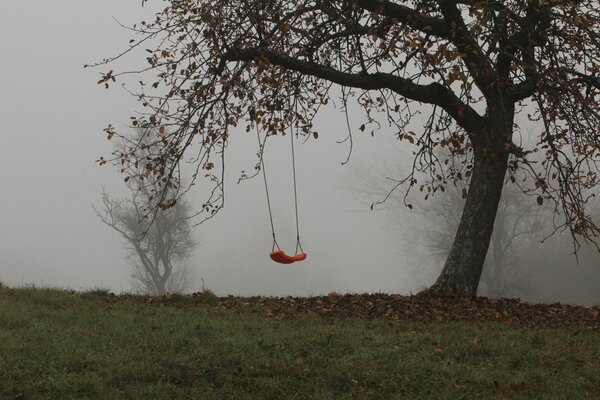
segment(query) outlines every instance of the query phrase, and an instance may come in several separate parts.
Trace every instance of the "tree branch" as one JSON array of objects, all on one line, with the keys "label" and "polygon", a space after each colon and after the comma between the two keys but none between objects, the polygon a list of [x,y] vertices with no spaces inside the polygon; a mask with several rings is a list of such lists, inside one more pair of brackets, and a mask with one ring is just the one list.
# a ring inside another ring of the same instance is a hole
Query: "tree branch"
[{"label": "tree branch", "polygon": [[262,59],[290,70],[320,78],[344,86],[368,90],[379,89],[389,89],[406,98],[420,102],[439,106],[455,119],[459,125],[471,134],[476,134],[482,130],[485,124],[485,119],[478,114],[474,109],[464,103],[448,88],[436,82],[426,85],[416,84],[410,80],[387,73],[357,74],[342,72],[331,67],[309,62],[261,48],[240,49],[232,49],[221,56],[221,70],[227,61],[250,61],[256,59]]},{"label": "tree branch", "polygon": [[450,27],[450,40],[457,48],[461,53],[461,57],[478,87],[487,98],[492,97],[497,97],[496,86],[497,88],[496,72],[490,61],[476,41],[471,35],[459,10],[454,2],[450,0],[440,0],[439,2],[441,11]]},{"label": "tree branch", "polygon": [[371,11],[384,16],[396,19],[396,20],[422,32],[444,38],[450,37],[450,30],[444,21],[424,14],[418,11],[402,5],[386,0],[355,0],[356,5],[366,10]]}]

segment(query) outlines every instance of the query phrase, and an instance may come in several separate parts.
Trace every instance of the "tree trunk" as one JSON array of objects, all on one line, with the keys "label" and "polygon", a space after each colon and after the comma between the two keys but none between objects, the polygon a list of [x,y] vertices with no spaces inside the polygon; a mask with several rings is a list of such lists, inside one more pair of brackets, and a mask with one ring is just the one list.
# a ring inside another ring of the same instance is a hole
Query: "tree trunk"
[{"label": "tree trunk", "polygon": [[[476,294],[493,230],[496,215],[503,188],[505,175],[507,168],[508,154],[503,144],[510,135],[498,133],[489,136],[505,139],[491,140],[486,143],[474,144],[475,152],[473,171],[467,198],[456,235],[443,269],[432,289],[437,290],[450,290],[467,292],[472,295]],[[499,124],[499,132],[504,124]],[[492,147],[489,142],[495,143]]]},{"label": "tree trunk", "polygon": [[156,295],[159,296],[166,294],[166,279],[162,276],[156,280],[155,281],[155,287]]}]

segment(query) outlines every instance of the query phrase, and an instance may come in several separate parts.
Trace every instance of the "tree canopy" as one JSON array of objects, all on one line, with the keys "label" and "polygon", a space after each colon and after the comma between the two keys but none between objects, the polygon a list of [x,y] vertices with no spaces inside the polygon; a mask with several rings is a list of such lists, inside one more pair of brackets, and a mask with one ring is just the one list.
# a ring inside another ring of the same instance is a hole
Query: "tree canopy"
[{"label": "tree canopy", "polygon": [[[103,62],[110,63],[138,49],[146,49],[146,66],[140,71],[107,71],[98,82],[107,86],[124,74],[154,72],[152,81],[141,82],[136,93],[146,112],[131,118],[134,126],[148,123],[161,128],[153,140],[160,145],[150,159],[143,158],[137,145],[115,155],[120,164],[145,162],[146,168],[164,178],[164,187],[179,186],[178,167],[185,154],[194,151],[197,173],[209,177],[215,186],[201,208],[211,217],[223,204],[223,170],[214,163],[224,163],[228,138],[233,128],[243,124],[248,132],[255,123],[270,135],[282,134],[293,124],[305,135],[319,136],[312,119],[322,106],[332,101],[345,111],[350,100],[364,108],[366,121],[357,130],[390,129],[398,138],[417,145],[412,171],[400,183],[434,193],[455,181],[466,179],[470,182],[465,208],[455,241],[437,286],[476,291],[506,173],[513,182],[528,176],[529,190],[537,190],[538,202],[553,200],[562,221],[556,225],[592,241],[600,231],[585,212],[586,203],[598,183],[600,105],[596,102],[600,90],[599,67],[600,12],[595,1],[539,0],[519,1],[424,0],[404,1],[378,0],[288,1],[264,0],[173,0],[153,20],[130,27],[138,36],[123,53]],[[521,112],[540,128],[534,146],[526,147],[518,140],[522,133],[514,118]],[[429,116],[418,134],[410,129],[409,122],[427,103]],[[435,149],[443,146],[453,160],[437,159]],[[105,129],[109,137],[119,133],[112,125]],[[162,208],[174,204],[174,199],[164,197]]]}]

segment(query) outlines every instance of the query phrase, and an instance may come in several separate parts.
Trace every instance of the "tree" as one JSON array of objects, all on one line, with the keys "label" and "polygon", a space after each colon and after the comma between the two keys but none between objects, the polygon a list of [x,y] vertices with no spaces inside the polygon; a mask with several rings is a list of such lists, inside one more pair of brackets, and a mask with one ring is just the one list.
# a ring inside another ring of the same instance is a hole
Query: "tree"
[{"label": "tree", "polygon": [[[482,273],[478,293],[495,297],[523,297],[532,298],[534,294],[532,276],[529,272],[526,263],[534,261],[528,255],[541,247],[541,241],[551,228],[545,221],[551,218],[551,209],[531,201],[514,185],[505,186],[499,203],[493,234],[490,240],[490,250],[487,255]],[[418,194],[411,197],[410,202],[413,206],[410,210],[403,206],[404,198],[395,194],[391,195],[380,210],[391,213],[390,224],[400,239],[398,243],[401,253],[412,252],[419,256],[413,263],[416,271],[421,275],[429,275],[440,270],[435,266],[448,256],[465,202],[463,191],[469,189],[461,185],[448,185],[443,192]],[[370,204],[388,195],[390,185],[394,182],[393,178],[383,179],[382,170],[389,176],[394,176],[407,167],[399,165],[405,157],[396,156],[393,163],[384,163],[378,168],[366,168],[362,165],[356,165],[352,168],[351,179],[345,186],[357,196],[357,200],[363,202],[367,196]],[[441,159],[443,154],[437,154]]]},{"label": "tree", "polygon": [[[133,125],[144,123],[172,128],[172,134],[155,137],[160,149],[149,165],[175,187],[180,185],[176,171],[185,153],[196,145],[198,168],[206,170],[215,187],[202,208],[209,218],[223,205],[223,175],[213,171],[215,156],[223,166],[230,130],[244,122],[248,131],[255,123],[270,135],[283,134],[291,124],[307,135],[313,133],[312,118],[320,108],[339,93],[330,89],[335,85],[341,87],[341,108],[347,111],[348,100],[354,99],[364,109],[366,121],[358,130],[363,131],[370,125],[382,126],[375,118],[383,118],[401,140],[417,143],[412,171],[401,181],[409,187],[426,187],[435,191],[454,181],[468,179],[469,189],[461,219],[445,265],[434,287],[476,293],[507,172],[513,180],[519,171],[529,174],[530,189],[539,192],[538,202],[553,201],[562,221],[558,226],[570,230],[576,247],[580,238],[593,241],[600,231],[585,212],[589,189],[598,185],[598,170],[600,106],[596,100],[600,89],[598,74],[600,9],[593,0],[483,0],[332,0],[275,1],[271,0],[173,0],[154,20],[131,27],[142,37],[116,58],[147,46],[146,71],[155,71],[156,79],[148,86],[142,82],[137,95],[147,113],[133,117]],[[542,125],[536,145],[528,149],[517,143],[520,130],[514,119],[519,112]],[[416,103],[430,114],[419,136],[409,129]],[[441,146],[464,161],[459,169],[435,157],[434,150]],[[122,164],[137,163],[144,156],[135,145],[116,157]],[[107,86],[126,72],[104,72],[99,82]],[[418,181],[414,170],[427,170],[431,179]],[[175,196],[165,195],[163,205],[174,204]],[[117,133],[114,126],[105,128],[109,138]],[[531,157],[541,152],[543,161],[537,164]]]},{"label": "tree", "polygon": [[504,190],[500,202],[494,231],[491,238],[490,250],[487,257],[481,280],[486,294],[491,296],[504,297],[509,293],[513,296],[524,297],[532,297],[535,291],[531,273],[523,263],[526,253],[541,246],[543,226],[547,226],[545,219],[548,215],[548,209],[527,200],[515,186],[507,186]]},{"label": "tree", "polygon": [[[533,293],[531,275],[522,263],[528,251],[540,246],[544,223],[544,218],[548,216],[548,209],[530,201],[515,186],[505,186],[499,204],[493,233],[490,239],[490,248],[486,257],[480,281],[479,292],[487,296],[502,297],[509,295],[519,297],[531,297]],[[462,197],[460,188],[448,188],[445,193],[441,193],[427,203],[421,202],[413,207],[418,219],[426,222],[420,226],[413,226],[414,231],[426,228],[425,237],[426,245],[436,258],[445,258],[450,251],[456,230],[459,224],[460,211],[464,207],[465,201]]]},{"label": "tree", "polygon": [[[188,260],[197,244],[193,239],[190,223],[190,206],[182,199],[172,206],[160,209],[150,217],[147,210],[155,205],[157,194],[163,193],[162,178],[142,167],[127,172],[138,179],[126,179],[130,194],[129,199],[119,200],[111,199],[108,193],[103,189],[102,198],[103,207],[101,212],[93,208],[102,222],[117,232],[125,239],[127,248],[130,252],[128,258],[132,267],[131,280],[133,288],[147,294],[159,295],[182,292],[192,287],[194,274]],[[151,157],[153,147],[146,144],[144,138],[148,137],[148,131],[153,129],[139,129],[132,140],[145,147],[146,157]],[[120,148],[127,145],[122,141]]]}]

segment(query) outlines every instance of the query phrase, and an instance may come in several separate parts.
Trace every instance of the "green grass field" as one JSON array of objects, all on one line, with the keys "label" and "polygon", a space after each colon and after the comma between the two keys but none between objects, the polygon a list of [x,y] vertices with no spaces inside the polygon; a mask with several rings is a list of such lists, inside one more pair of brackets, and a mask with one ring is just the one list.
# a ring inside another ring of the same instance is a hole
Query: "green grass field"
[{"label": "green grass field", "polygon": [[[221,300],[208,295],[154,299],[138,296],[112,296],[100,291],[80,293],[69,291],[30,288],[12,289],[0,286],[0,399],[364,399],[600,399],[600,331],[593,319],[582,326],[573,320],[562,323],[529,323],[471,319],[432,321],[376,317],[327,316],[296,313],[292,315],[274,314],[268,305],[277,300],[256,301],[250,305],[243,299]],[[590,314],[597,319],[597,308]]]}]

